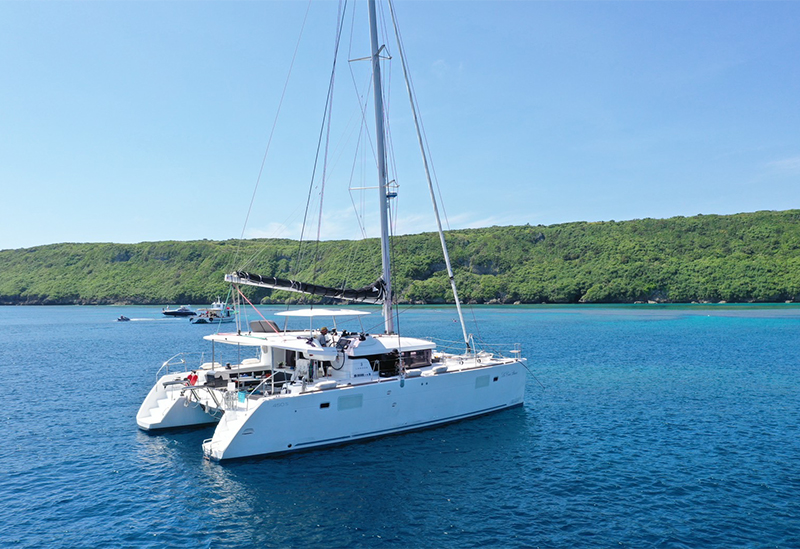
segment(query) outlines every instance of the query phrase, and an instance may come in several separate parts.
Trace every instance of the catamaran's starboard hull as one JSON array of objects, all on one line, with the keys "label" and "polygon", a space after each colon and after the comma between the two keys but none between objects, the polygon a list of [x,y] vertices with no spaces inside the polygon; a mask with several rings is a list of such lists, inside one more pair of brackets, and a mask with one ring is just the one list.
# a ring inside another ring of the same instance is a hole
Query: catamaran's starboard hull
[{"label": "catamaran's starboard hull", "polygon": [[245,402],[239,409],[226,411],[216,428],[213,438],[203,442],[204,456],[213,460],[224,460],[251,456],[283,453],[339,444],[435,426],[518,406],[523,403],[526,376],[523,359],[490,366],[420,376],[290,395],[283,395]]}]

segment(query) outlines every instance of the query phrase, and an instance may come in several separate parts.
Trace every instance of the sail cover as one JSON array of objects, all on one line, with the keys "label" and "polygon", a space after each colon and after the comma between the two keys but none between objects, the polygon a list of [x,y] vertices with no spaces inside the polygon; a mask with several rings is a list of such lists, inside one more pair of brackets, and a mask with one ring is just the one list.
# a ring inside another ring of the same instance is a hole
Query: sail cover
[{"label": "sail cover", "polygon": [[236,284],[241,284],[287,291],[364,303],[371,303],[376,304],[383,303],[386,295],[386,289],[384,281],[381,277],[374,283],[359,289],[350,289],[334,288],[300,282],[276,277],[264,276],[243,271],[237,271],[225,276],[226,281]]}]

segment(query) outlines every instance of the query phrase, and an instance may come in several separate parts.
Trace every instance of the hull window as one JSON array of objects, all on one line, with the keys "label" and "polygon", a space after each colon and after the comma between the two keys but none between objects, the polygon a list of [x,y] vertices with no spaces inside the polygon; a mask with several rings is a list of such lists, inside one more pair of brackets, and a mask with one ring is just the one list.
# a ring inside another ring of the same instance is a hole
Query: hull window
[{"label": "hull window", "polygon": [[478,388],[487,387],[490,383],[488,374],[483,376],[477,377],[475,381],[475,387]]},{"label": "hull window", "polygon": [[354,395],[341,396],[338,400],[337,407],[339,411],[351,409],[361,408],[363,404],[363,394],[358,394]]}]

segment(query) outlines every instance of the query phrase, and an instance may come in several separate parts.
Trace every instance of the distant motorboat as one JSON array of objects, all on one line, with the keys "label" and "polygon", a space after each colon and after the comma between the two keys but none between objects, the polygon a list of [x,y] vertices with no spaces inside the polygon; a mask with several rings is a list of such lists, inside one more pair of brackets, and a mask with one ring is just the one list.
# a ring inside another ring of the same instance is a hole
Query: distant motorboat
[{"label": "distant motorboat", "polygon": [[233,322],[235,319],[235,309],[218,299],[208,308],[198,309],[198,315],[190,319],[191,324],[201,324],[224,323]]},{"label": "distant motorboat", "polygon": [[194,316],[198,314],[187,306],[182,306],[175,309],[169,309],[169,307],[162,309],[162,313],[167,316],[180,317]]},{"label": "distant motorboat", "polygon": [[123,315],[119,315],[121,316],[118,319],[117,317],[117,321],[121,322],[126,321],[130,321],[131,319]]}]

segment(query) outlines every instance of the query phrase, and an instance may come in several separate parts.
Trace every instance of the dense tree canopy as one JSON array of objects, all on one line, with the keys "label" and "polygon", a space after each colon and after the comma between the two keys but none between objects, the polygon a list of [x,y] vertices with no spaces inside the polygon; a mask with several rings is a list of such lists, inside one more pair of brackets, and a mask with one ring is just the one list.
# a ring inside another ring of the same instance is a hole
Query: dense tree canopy
[{"label": "dense tree canopy", "polygon": [[[713,215],[596,223],[579,222],[547,226],[515,226],[449,231],[446,236],[461,297],[466,301],[502,303],[599,303],[648,301],[679,302],[703,301],[768,302],[794,300],[800,296],[800,209],[780,212],[769,211],[723,216]],[[375,281],[380,275],[379,243],[375,240],[308,242],[302,244],[287,240],[152,242],[133,244],[57,244],[32,248],[0,251],[0,304],[136,303],[141,304],[204,303],[229,291],[222,274],[237,269],[331,286],[360,287]],[[392,244],[393,276],[396,298],[402,302],[442,303],[452,301],[438,238],[434,233],[395,237]],[[298,295],[248,288],[249,297],[266,303],[305,299]]]}]

